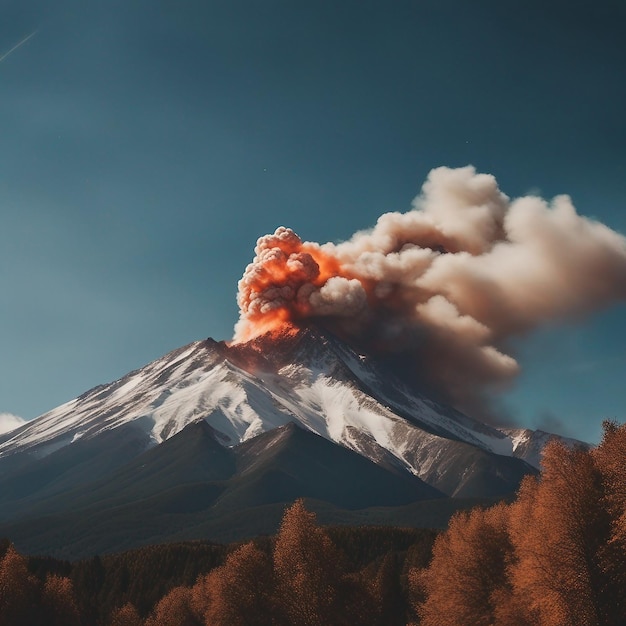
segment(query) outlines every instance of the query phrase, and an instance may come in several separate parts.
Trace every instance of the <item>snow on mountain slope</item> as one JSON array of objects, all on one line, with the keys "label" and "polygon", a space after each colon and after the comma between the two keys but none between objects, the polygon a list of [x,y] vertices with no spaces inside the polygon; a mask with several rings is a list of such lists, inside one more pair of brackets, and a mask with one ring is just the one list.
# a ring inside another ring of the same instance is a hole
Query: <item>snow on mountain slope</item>
[{"label": "snow on mountain slope", "polygon": [[433,474],[433,466],[447,451],[460,445],[488,453],[511,456],[515,453],[517,435],[490,427],[419,395],[367,357],[359,355],[339,340],[311,326],[276,336],[266,336],[245,344],[229,346],[210,339],[193,343],[174,351],[110,384],[102,385],[18,428],[0,442],[0,458],[24,451],[38,459],[83,438],[89,438],[131,422],[144,430],[150,445],[157,445],[199,419],[206,419],[224,445],[231,446],[293,421],[330,440],[350,448],[379,463],[403,468],[420,477]]},{"label": "snow on mountain slope", "polygon": [[170,353],[139,370],[132,372],[115,382],[97,387],[26,424],[14,432],[9,440],[0,445],[0,457],[26,449],[38,458],[84,437],[93,437],[99,433],[134,421],[143,428],[155,445],[180,431],[186,425],[200,418],[206,418],[219,433],[226,444],[237,443],[257,431],[270,429],[290,421],[292,416],[281,411],[254,377],[238,369],[223,358],[215,342],[210,341],[196,342]]},{"label": "snow on mountain slope", "polygon": [[589,445],[576,439],[559,436],[540,430],[501,428],[501,432],[511,439],[513,446],[513,456],[524,460],[534,467],[539,469],[543,450],[547,443],[556,438],[562,443],[568,447],[573,448],[577,446],[589,447]]}]

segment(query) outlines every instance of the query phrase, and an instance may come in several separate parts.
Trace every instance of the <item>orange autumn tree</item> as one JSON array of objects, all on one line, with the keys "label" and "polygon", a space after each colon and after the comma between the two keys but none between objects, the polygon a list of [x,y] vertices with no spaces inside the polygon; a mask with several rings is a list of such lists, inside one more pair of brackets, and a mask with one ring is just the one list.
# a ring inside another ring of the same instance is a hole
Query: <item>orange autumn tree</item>
[{"label": "orange autumn tree", "polygon": [[315,515],[306,510],[301,499],[285,511],[276,541],[273,557],[277,583],[277,595],[290,623],[299,626],[333,623],[332,618],[337,619],[340,612],[342,599],[340,595],[342,571],[340,554],[324,531],[315,524]]},{"label": "orange autumn tree", "polygon": [[46,578],[42,594],[42,606],[45,612],[46,617],[45,622],[48,626],[80,626],[81,621],[77,604],[74,595],[73,586],[69,578],[50,574]]},{"label": "orange autumn tree", "polygon": [[39,612],[36,607],[38,596],[38,582],[28,571],[26,559],[16,551],[11,544],[0,562],[0,626],[17,626],[21,625],[28,626],[39,619]]},{"label": "orange autumn tree", "polygon": [[154,610],[145,622],[145,626],[204,626],[204,622],[194,609],[192,603],[192,589],[187,587],[175,587],[157,603]]},{"label": "orange autumn tree", "polygon": [[134,605],[129,602],[121,607],[113,611],[109,622],[109,626],[143,626],[143,621]]},{"label": "orange autumn tree", "polygon": [[268,556],[251,543],[247,543],[229,555],[224,564],[198,580],[192,591],[192,605],[196,613],[203,616],[204,623],[216,626],[228,626],[242,624],[249,626],[262,626],[268,623],[269,617],[273,612],[273,576],[272,565]]},{"label": "orange autumn tree", "polygon": [[538,615],[541,623],[568,626],[585,625],[590,626],[603,623],[603,609],[610,600],[611,585],[602,568],[602,550],[608,539],[609,519],[603,503],[603,491],[600,473],[590,452],[584,449],[570,450],[561,444],[554,442],[548,445],[543,459],[541,480],[535,487],[529,479],[518,494],[518,501],[511,508],[510,536],[515,552],[515,562],[510,572],[513,585],[518,593]]},{"label": "orange autumn tree", "polygon": [[594,459],[600,470],[604,491],[604,503],[610,518],[609,539],[603,550],[603,569],[612,582],[615,596],[611,604],[613,612],[606,617],[616,622],[626,623],[626,424],[620,426],[615,422],[607,420],[604,424],[604,436],[599,446],[593,451]]},{"label": "orange autumn tree", "polygon": [[307,511],[302,500],[298,500],[286,510],[277,536],[273,554],[273,562],[276,581],[275,604],[282,613],[276,616],[290,626],[314,626],[325,624],[353,626],[357,624],[377,624],[379,607],[374,597],[374,590],[369,588],[359,576],[346,574],[346,565],[343,554],[338,550],[324,530],[316,524],[315,514]]},{"label": "orange autumn tree", "polygon": [[545,626],[589,626],[626,623],[626,544],[623,532],[626,514],[626,427],[606,422],[604,438],[596,450],[570,449],[554,441],[545,448],[540,479],[528,478],[524,480],[515,502],[511,506],[500,505],[488,510],[455,516],[447,532],[436,541],[430,566],[421,573],[413,572],[411,579],[416,607],[426,625],[444,624],[481,623],[508,626],[538,624]]},{"label": "orange autumn tree", "polygon": [[512,550],[508,535],[509,511],[507,505],[501,504],[487,510],[475,509],[469,512],[458,513],[452,518],[447,532],[438,537],[433,548],[433,557],[430,567],[426,570],[410,572],[410,582],[414,593],[421,591],[427,598],[417,609],[423,626],[437,626],[445,624],[450,626],[489,625],[494,623],[498,596],[508,584],[506,572]]},{"label": "orange autumn tree", "polygon": [[376,625],[381,624],[379,602],[375,599],[376,585],[369,586],[358,574],[347,574],[343,555],[332,542],[326,532],[316,524],[315,515],[305,509],[303,502],[299,500],[286,510],[270,556],[251,543],[245,544],[230,554],[223,565],[200,577],[192,588],[176,587],[158,602],[145,626],[267,626],[309,626],[331,625],[335,626]]},{"label": "orange autumn tree", "polygon": [[67,578],[49,574],[44,583],[29,573],[27,559],[18,553],[11,544],[0,561],[0,626],[79,626],[80,618],[71,581]]},{"label": "orange autumn tree", "polygon": [[[626,425],[619,427],[615,422],[607,421],[604,425],[604,436],[600,445],[593,453],[597,464],[600,469],[605,490],[605,503],[612,520],[611,537],[611,542],[619,546],[622,550],[626,549]],[[622,581],[626,584],[626,580]]]}]

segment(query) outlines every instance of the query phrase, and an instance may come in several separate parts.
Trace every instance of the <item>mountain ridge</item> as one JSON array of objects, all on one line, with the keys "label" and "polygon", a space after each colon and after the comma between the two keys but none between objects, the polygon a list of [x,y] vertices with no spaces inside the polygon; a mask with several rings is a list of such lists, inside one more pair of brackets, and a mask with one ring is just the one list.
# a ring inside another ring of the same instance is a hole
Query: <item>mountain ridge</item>
[{"label": "mountain ridge", "polygon": [[[354,441],[354,437],[367,431],[361,424],[328,419],[332,411],[327,402],[340,400],[342,409],[362,409],[378,416],[378,426],[385,430],[406,431],[416,427],[427,435],[465,442],[493,453],[524,458],[519,444],[526,432],[526,440],[533,431],[488,426],[416,393],[379,366],[373,359],[355,352],[330,334],[308,326],[295,332],[263,336],[245,344],[230,345],[210,339],[190,343],[110,383],[97,386],[5,435],[0,441],[0,472],[3,459],[25,450],[38,459],[61,447],[132,421],[142,426],[154,446],[199,417],[205,417],[225,445],[234,445],[264,431],[295,421],[331,440],[359,451],[367,443]],[[394,443],[387,441],[381,446],[411,471],[419,472]],[[537,451],[533,450],[528,457],[537,465]],[[368,441],[369,448],[381,445],[374,432],[376,442]],[[375,430],[368,423],[370,436]],[[318,419],[324,410],[326,419]]]},{"label": "mountain ridge", "polygon": [[[307,497],[340,519],[355,519],[356,510],[382,506],[392,507],[386,519],[394,520],[392,511],[420,504],[418,519],[428,518],[427,509],[450,512],[472,499],[496,499],[512,495],[525,475],[537,472],[523,457],[536,461],[550,435],[519,429],[495,429],[418,393],[370,356],[358,353],[336,337],[309,324],[301,328],[289,327],[282,333],[262,336],[245,344],[229,344],[208,339],[188,344],[110,383],[100,385],[0,438],[0,523],[31,547],[45,546],[59,538],[83,554],[66,529],[80,527],[85,547],[92,533],[75,512],[79,510],[92,521],[106,515],[107,507],[113,507],[115,524],[123,529],[125,516],[144,525],[155,540],[180,536],[186,518],[194,527],[232,537],[226,519],[243,533],[267,527],[246,518],[246,511],[263,510],[274,520],[281,506],[298,497]],[[107,550],[128,546],[120,531],[98,541]],[[443,505],[446,498],[454,498],[457,504]],[[15,524],[32,529],[31,536]],[[46,526],[37,521],[52,516]]]}]

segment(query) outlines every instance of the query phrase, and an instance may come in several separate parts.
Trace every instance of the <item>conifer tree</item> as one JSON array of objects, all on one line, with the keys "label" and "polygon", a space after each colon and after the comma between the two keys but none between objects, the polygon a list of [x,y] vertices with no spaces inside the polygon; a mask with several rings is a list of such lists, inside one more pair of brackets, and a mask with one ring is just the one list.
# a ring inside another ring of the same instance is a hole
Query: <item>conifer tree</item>
[{"label": "conifer tree", "polygon": [[33,626],[40,623],[39,599],[36,579],[28,573],[26,559],[17,552],[11,544],[6,551],[0,563],[0,626]]},{"label": "conifer tree", "polygon": [[624,527],[626,517],[626,428],[607,421],[603,440],[597,449],[569,448],[554,440],[545,447],[540,478],[527,477],[523,480],[515,502],[509,506],[501,505],[484,512],[461,513],[453,517],[447,531],[435,541],[431,565],[423,570],[413,570],[410,575],[412,602],[418,609],[426,626],[469,623],[499,626],[591,626],[626,624],[626,551]]},{"label": "conifer tree", "polygon": [[604,436],[598,448],[593,451],[604,484],[606,505],[612,520],[612,541],[618,542],[626,547],[626,424],[619,426],[613,421],[604,421]]},{"label": "conifer tree", "polygon": [[267,555],[255,547],[253,543],[247,543],[228,556],[224,565],[213,570],[192,589],[194,607],[202,607],[202,600],[197,600],[198,593],[208,600],[203,612],[205,623],[214,626],[264,626],[270,624],[274,608],[272,604],[273,580],[272,564]]},{"label": "conifer tree", "polygon": [[158,602],[153,612],[145,622],[145,626],[204,626],[204,620],[193,610],[191,595],[191,589],[186,587],[175,587]]},{"label": "conifer tree", "polygon": [[48,575],[43,590],[42,599],[42,603],[46,616],[46,624],[49,626],[79,626],[80,622],[80,617],[74,594],[73,586],[69,578],[52,575]]},{"label": "conifer tree", "polygon": [[136,608],[132,603],[128,602],[123,606],[115,610],[112,614],[109,622],[109,626],[142,626],[143,622]]},{"label": "conifer tree", "polygon": [[401,571],[398,557],[395,552],[390,552],[384,557],[375,579],[373,587],[373,595],[378,605],[379,621],[381,625],[388,626],[399,625],[405,623],[404,608],[406,603],[402,593],[400,578]]},{"label": "conifer tree", "polygon": [[605,590],[606,619],[614,623],[626,623],[626,424],[619,426],[613,421],[604,421],[604,437],[600,444],[592,453],[601,475],[604,488],[604,501],[610,520],[609,538],[604,546],[600,557],[603,570],[611,582],[613,587]]},{"label": "conifer tree", "polygon": [[600,476],[590,452],[583,449],[570,450],[556,440],[546,446],[542,462],[541,480],[537,483],[526,480],[512,509],[510,533],[517,560],[511,570],[514,585],[531,609],[537,611],[541,623],[547,626],[593,626],[603,623],[601,609],[604,589],[607,583],[600,564],[600,550],[607,537],[607,518],[603,503],[603,495]]},{"label": "conifer tree", "polygon": [[273,557],[277,586],[277,595],[279,604],[285,611],[287,622],[294,626],[317,626],[321,624],[332,624],[336,626],[359,623],[346,614],[346,599],[342,577],[342,562],[341,555],[324,531],[315,524],[315,515],[306,510],[302,500],[298,500],[285,512],[276,541]]}]

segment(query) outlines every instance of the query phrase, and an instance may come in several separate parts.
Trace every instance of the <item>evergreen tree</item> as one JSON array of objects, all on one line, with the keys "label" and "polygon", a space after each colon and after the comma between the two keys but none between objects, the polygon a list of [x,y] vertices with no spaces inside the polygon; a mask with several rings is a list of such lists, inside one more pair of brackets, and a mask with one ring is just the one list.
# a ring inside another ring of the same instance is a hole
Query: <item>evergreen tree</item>
[{"label": "evergreen tree", "polygon": [[603,493],[599,474],[590,451],[582,449],[571,450],[555,441],[546,446],[542,462],[541,480],[537,483],[525,482],[512,509],[511,537],[517,561],[512,568],[513,583],[519,594],[524,597],[530,608],[537,611],[541,623],[552,626],[594,626],[602,623],[602,598],[607,582],[600,565],[600,550],[607,537],[608,521],[603,503]]},{"label": "evergreen tree", "polygon": [[400,578],[401,572],[400,564],[398,556],[395,552],[390,552],[383,558],[382,563],[377,573],[373,586],[373,594],[378,605],[379,623],[383,626],[399,626],[406,623],[405,616],[405,611],[406,601],[403,595]]},{"label": "evergreen tree", "polygon": [[522,483],[515,502],[511,506],[501,505],[483,512],[476,510],[454,516],[447,531],[436,540],[430,566],[422,570],[414,569],[410,575],[413,606],[418,609],[426,626],[441,624],[492,624],[496,626],[623,626],[626,622],[626,547],[623,533],[626,516],[626,427],[607,422],[602,443],[594,450],[579,448],[571,449],[555,441],[548,444],[544,451],[540,478],[526,477]]},{"label": "evergreen tree", "polygon": [[0,563],[0,626],[35,626],[41,623],[41,613],[39,603],[39,597],[37,581],[28,571],[26,559],[17,552],[11,544],[7,549]]},{"label": "evergreen tree", "polygon": [[42,603],[46,616],[46,624],[49,626],[80,626],[80,618],[72,584],[69,578],[55,575],[48,575],[43,590],[42,599]]},{"label": "evergreen tree", "polygon": [[265,626],[271,623],[271,617],[274,612],[272,593],[273,589],[273,575],[271,562],[267,555],[255,547],[253,543],[247,543],[229,555],[224,565],[215,569],[195,585],[192,591],[195,610],[201,610],[206,624],[214,626]]},{"label": "evergreen tree", "polygon": [[612,585],[605,590],[604,599],[606,609],[605,618],[612,623],[626,624],[626,424],[619,426],[614,422],[607,421],[603,423],[604,435],[600,444],[592,453],[601,475],[604,489],[604,501],[610,520],[610,536],[601,553],[601,565]]},{"label": "evergreen tree", "polygon": [[317,626],[321,624],[331,624],[335,626],[365,624],[376,617],[374,604],[361,581],[356,578],[345,575],[345,561],[326,533],[315,522],[315,515],[306,510],[302,500],[298,500],[285,512],[277,538],[273,555],[277,602],[284,612],[287,623],[293,626]]},{"label": "evergreen tree", "polygon": [[204,620],[194,610],[192,606],[191,589],[186,587],[177,587],[172,590],[158,602],[153,612],[145,622],[145,626],[204,626]]},{"label": "evergreen tree", "polygon": [[143,622],[136,608],[132,603],[128,602],[123,606],[115,610],[112,614],[109,622],[109,626],[142,626]]}]

